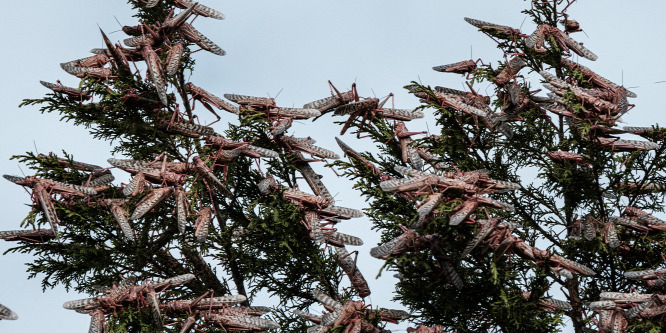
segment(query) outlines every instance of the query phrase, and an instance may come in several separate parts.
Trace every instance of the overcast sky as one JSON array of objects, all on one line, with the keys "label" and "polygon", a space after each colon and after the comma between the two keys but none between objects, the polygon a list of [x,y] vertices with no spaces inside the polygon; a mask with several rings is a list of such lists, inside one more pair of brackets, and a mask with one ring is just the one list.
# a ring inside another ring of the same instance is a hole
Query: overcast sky
[{"label": "overcast sky", "polygon": [[[327,1],[208,1],[202,3],[226,13],[224,22],[200,17],[195,22],[195,27],[228,52],[223,58],[203,51],[196,54],[197,70],[190,81],[219,96],[229,93],[274,97],[279,91],[278,106],[298,106],[329,95],[327,80],[346,90],[355,81],[362,97],[384,96],[391,92],[396,94],[396,108],[418,107],[418,100],[404,92],[403,86],[413,80],[462,89],[462,76],[433,72],[431,67],[473,58],[496,63],[502,56],[494,42],[463,20],[465,16],[520,28],[525,16],[519,12],[530,4],[524,1]],[[136,24],[128,5],[121,1],[12,1],[4,4],[0,35],[4,45],[0,58],[3,65],[0,99],[3,120],[0,124],[0,135],[5,143],[0,153],[0,173],[22,175],[16,161],[8,161],[11,155],[37,150],[41,153],[68,151],[78,160],[105,166],[111,147],[106,143],[93,140],[85,129],[58,122],[58,114],[42,115],[33,107],[17,108],[22,98],[38,98],[49,92],[39,84],[39,80],[54,82],[59,79],[66,85],[76,86],[79,80],[61,71],[59,63],[88,56],[91,48],[103,46],[98,27],[104,29],[114,42],[125,38],[114,18],[126,25]],[[638,106],[625,117],[626,125],[646,126],[656,123],[664,124],[663,95],[666,84],[656,82],[665,81],[663,16],[666,2],[658,1],[633,2],[614,0],[594,3],[587,1],[572,6],[569,12],[586,32],[572,35],[600,57],[596,62],[580,61],[616,83],[623,83],[639,95],[632,101]],[[83,297],[59,288],[41,293],[40,278],[28,280],[24,264],[31,257],[13,254],[2,257],[0,302],[18,313],[20,320],[0,322],[1,331],[86,332],[90,317],[62,309],[62,302]],[[394,280],[386,272],[379,281],[374,279],[382,262],[366,254],[379,240],[365,218],[341,223],[340,231],[361,236],[367,244],[360,249],[359,266],[371,285],[373,293],[369,300],[375,306],[390,307]],[[0,223],[0,230],[16,229],[28,210],[29,196],[21,187],[5,182],[1,184],[0,199],[4,217]],[[311,135],[323,146],[342,154],[333,140],[340,128],[328,125],[331,119],[325,117],[316,125],[305,121],[292,127],[297,136]],[[345,182],[337,181],[329,170],[318,168],[340,205],[361,208],[365,205]],[[410,130],[434,129],[432,117],[407,124]],[[359,150],[367,149],[366,142],[347,135],[342,139]],[[522,32],[529,34],[536,28],[531,22],[524,22]],[[398,332],[408,326],[400,325],[388,327]],[[0,252],[14,245],[1,242]],[[482,94],[488,86],[480,86]],[[224,129],[221,122],[214,127]],[[232,119],[225,112],[223,119]]]}]

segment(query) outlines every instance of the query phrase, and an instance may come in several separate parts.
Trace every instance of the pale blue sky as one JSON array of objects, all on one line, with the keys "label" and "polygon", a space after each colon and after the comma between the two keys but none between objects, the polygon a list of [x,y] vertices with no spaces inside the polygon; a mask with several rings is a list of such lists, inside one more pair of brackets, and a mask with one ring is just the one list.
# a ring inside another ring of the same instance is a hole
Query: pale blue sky
[{"label": "pale blue sky", "polygon": [[[495,62],[502,58],[493,41],[462,20],[465,16],[516,27],[520,26],[525,16],[519,12],[530,2],[520,1],[337,1],[208,1],[202,2],[225,13],[228,19],[221,21],[198,17],[194,26],[228,52],[223,58],[206,52],[197,53],[198,70],[190,81],[219,96],[230,92],[260,96],[274,96],[282,89],[277,101],[280,106],[298,106],[329,95],[327,80],[331,80],[342,90],[355,81],[362,96],[396,94],[396,107],[411,108],[418,106],[418,100],[403,91],[402,86],[419,79],[426,84],[463,89],[461,76],[434,72],[430,67],[470,59],[470,45],[474,57]],[[103,28],[114,42],[125,38],[115,21],[114,16],[123,24],[136,24],[128,5],[121,1],[14,1],[4,4],[0,38],[5,46],[0,54],[3,71],[0,102],[5,121],[0,124],[0,135],[5,142],[0,155],[0,173],[21,175],[16,162],[8,160],[11,155],[35,150],[33,141],[40,153],[67,151],[82,161],[104,165],[110,149],[107,143],[93,141],[84,129],[58,122],[58,115],[40,115],[35,108],[16,108],[22,98],[37,98],[49,92],[39,84],[39,80],[54,82],[59,78],[65,85],[76,86],[79,80],[59,69],[59,63],[87,56],[90,48],[103,46],[97,26]],[[664,44],[663,19],[666,3],[661,1],[615,1],[594,2],[586,1],[573,5],[569,12],[587,32],[572,35],[600,57],[596,62],[580,61],[615,82],[621,83],[624,69],[624,83],[639,95],[633,102],[638,106],[624,118],[628,125],[646,126],[656,122],[664,124],[662,96],[666,85],[653,82],[666,80],[666,69],[663,65]],[[4,268],[0,274],[0,302],[18,313],[20,320],[0,322],[0,331],[39,332],[86,332],[90,317],[62,309],[62,302],[82,297],[59,288],[41,294],[40,279],[27,280],[24,263],[30,257],[19,255],[8,255],[0,258]],[[369,299],[374,306],[391,307],[393,280],[388,273],[379,280],[373,280],[382,262],[368,256],[369,249],[379,240],[365,218],[340,224],[340,231],[362,236],[367,244],[360,248],[359,266],[370,283],[373,294]],[[1,208],[6,213],[0,224],[2,230],[16,229],[27,211],[28,195],[21,187],[2,181],[0,194]],[[339,130],[325,117],[315,124],[303,122],[294,126],[296,135],[316,137],[320,145],[341,153],[334,140]],[[361,208],[365,205],[345,182],[335,180],[332,172],[319,168],[325,183],[337,197],[340,205]],[[433,128],[432,117],[407,124],[410,130],[426,130],[426,122]],[[364,150],[367,143],[349,135],[342,139],[357,150]],[[521,31],[530,34],[535,26],[526,21]],[[11,245],[0,241],[0,252]],[[390,326],[397,332],[408,325]],[[223,113],[223,119],[231,119],[230,114]],[[538,79],[538,73],[526,76]],[[222,130],[222,122],[214,126]]]}]

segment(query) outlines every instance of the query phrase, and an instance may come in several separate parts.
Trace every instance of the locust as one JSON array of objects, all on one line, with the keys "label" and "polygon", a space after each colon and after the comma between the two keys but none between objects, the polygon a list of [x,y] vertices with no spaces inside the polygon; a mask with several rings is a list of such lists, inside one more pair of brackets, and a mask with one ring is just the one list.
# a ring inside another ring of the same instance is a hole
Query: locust
[{"label": "locust", "polygon": [[127,211],[122,207],[126,202],[126,200],[118,199],[105,199],[100,201],[103,206],[108,207],[122,231],[125,237],[130,241],[134,241],[135,237],[131,226],[129,222],[129,216]]},{"label": "locust", "polygon": [[413,146],[411,136],[425,133],[427,132],[409,132],[403,122],[399,121],[394,124],[395,134],[399,142],[402,154],[402,159],[405,163],[409,162],[415,169],[419,170],[423,168],[423,161],[416,150]]},{"label": "locust", "polygon": [[125,160],[109,158],[108,163],[130,173],[135,176],[124,190],[125,196],[132,196],[136,195],[140,192],[142,184],[142,178],[156,184],[166,183],[169,184],[183,184],[189,176],[187,173],[194,169],[194,166],[190,164],[184,164],[171,162],[150,164],[152,162],[132,160]]},{"label": "locust", "polygon": [[311,109],[317,109],[323,114],[342,105],[353,102],[359,102],[359,97],[356,90],[356,85],[352,83],[352,89],[348,91],[340,93],[330,80],[328,81],[332,96],[328,97],[305,104],[302,108]]},{"label": "locust", "polygon": [[209,228],[212,218],[212,209],[209,207],[204,207],[199,211],[198,216],[195,222],[195,232],[194,234],[197,241],[201,243],[205,242],[208,236]]},{"label": "locust", "polygon": [[172,193],[173,189],[170,187],[161,187],[163,188],[154,189],[138,202],[132,214],[129,219],[134,220],[139,219],[163,201]]},{"label": "locust", "polygon": [[290,136],[283,135],[278,138],[289,150],[293,150],[311,154],[311,155],[323,158],[338,159],[341,157],[333,152],[327,149],[316,146],[310,143],[305,140]]},{"label": "locust", "polygon": [[[228,103],[216,96],[210,93],[202,88],[198,87],[191,83],[187,83],[185,86],[185,91],[192,96],[192,98],[201,102],[203,106],[217,117],[217,120],[212,123],[215,123],[221,119],[219,115],[214,111],[211,105],[221,110],[224,110],[238,115],[238,108]],[[194,105],[191,107],[194,108]]]},{"label": "locust", "polygon": [[467,78],[469,79],[469,75],[472,74],[477,67],[477,65],[480,61],[482,63],[481,59],[475,60],[477,61],[471,60],[467,60],[440,66],[436,66],[432,69],[439,72],[452,73],[463,74],[467,74]]},{"label": "locust", "polygon": [[233,195],[227,188],[208,167],[198,156],[193,156],[193,162],[194,166],[197,173],[208,182],[209,182],[224,195],[230,198],[233,198]]},{"label": "locust", "polygon": [[616,138],[598,137],[597,139],[600,144],[605,147],[609,147],[613,152],[630,152],[635,151],[654,150],[659,148],[661,146],[659,144],[649,141],[628,140]]},{"label": "locust", "polygon": [[61,93],[67,95],[70,99],[74,100],[85,101],[91,99],[92,97],[87,91],[83,91],[77,88],[68,87],[63,85],[58,82],[58,84],[55,84],[43,81],[40,81],[41,84],[46,87],[57,93]]},{"label": "locust", "polygon": [[503,86],[515,77],[519,71],[527,65],[522,59],[516,56],[511,59],[512,60],[507,61],[506,66],[493,78],[493,82],[499,86]]},{"label": "locust", "polygon": [[211,41],[197,30],[191,25],[187,23],[183,23],[179,29],[180,34],[187,40],[198,45],[199,47],[216,55],[223,56],[227,53],[217,45]]},{"label": "locust", "polygon": [[392,240],[377,247],[372,248],[370,252],[371,256],[380,259],[386,259],[390,256],[398,256],[411,251],[418,251],[428,246],[435,236],[431,235],[425,236],[421,236],[415,233],[414,231],[401,226],[403,234]]},{"label": "locust", "polygon": [[247,156],[255,158],[263,157],[268,158],[275,158],[280,157],[278,153],[272,150],[265,148],[252,145],[248,142],[236,142],[218,135],[214,136],[205,136],[206,143],[217,148],[225,150],[238,150],[241,155]]},{"label": "locust", "polygon": [[91,187],[82,186],[64,183],[47,179],[35,177],[22,177],[3,175],[4,178],[19,185],[31,187],[33,191],[34,200],[39,204],[43,212],[55,235],[55,239],[58,240],[58,228],[59,220],[56,213],[52,198],[48,191],[64,195],[71,195],[85,198],[96,195],[97,191]]},{"label": "locust", "polygon": [[144,58],[147,65],[149,77],[152,83],[155,87],[160,100],[164,106],[168,106],[168,101],[166,93],[166,84],[165,77],[159,56],[155,52],[152,48],[148,42],[142,42],[141,47],[142,54]]},{"label": "locust", "polygon": [[105,291],[105,295],[84,299],[65,302],[62,306],[66,309],[76,310],[83,313],[88,313],[92,316],[91,325],[91,331],[95,332],[103,332],[103,323],[105,315],[114,311],[133,304],[147,304],[153,314],[153,318],[160,327],[162,322],[159,300],[157,294],[165,291],[168,289],[188,282],[196,277],[192,274],[186,274],[166,279],[153,282],[147,282],[143,284],[136,284],[136,279],[132,278],[128,278],[124,280],[117,285]]},{"label": "locust", "polygon": [[0,320],[16,320],[18,319],[18,315],[7,307],[1,304],[0,305]]},{"label": "locust", "polygon": [[165,70],[167,76],[171,76],[175,75],[177,71],[180,66],[181,58],[183,54],[185,45],[182,43],[177,43],[171,47],[167,53]]},{"label": "locust", "polygon": [[394,98],[392,93],[381,101],[376,98],[369,98],[359,101],[352,102],[340,106],[335,109],[335,115],[349,115],[349,117],[341,130],[340,135],[343,135],[354,122],[357,118],[361,117],[359,124],[359,130],[356,137],[360,137],[360,133],[367,122],[372,122],[378,114],[385,118],[403,121],[409,121],[414,119],[423,117],[423,112],[415,111],[405,109],[385,108],[383,107],[388,100]]},{"label": "locust", "polygon": [[380,332],[375,325],[371,324],[369,319],[374,318],[383,321],[394,323],[408,318],[409,316],[405,311],[388,309],[378,309],[374,310],[360,301],[348,301],[343,304],[335,300],[319,290],[313,290],[314,297],[325,307],[328,312],[321,316],[314,316],[308,313],[297,312],[298,315],[316,324],[317,325],[309,328],[307,332],[325,332],[334,327],[341,327],[346,333],[357,332]]},{"label": "locust", "polygon": [[336,141],[340,147],[343,151],[345,155],[352,159],[356,160],[363,164],[368,169],[372,170],[373,174],[379,175],[382,173],[377,166],[366,158],[354,150],[349,146],[343,142],[343,141],[336,137]]},{"label": "locust", "polygon": [[215,131],[210,127],[187,122],[178,121],[172,122],[162,119],[156,121],[155,125],[159,128],[163,130],[168,133],[173,133],[178,134],[189,137],[196,138],[203,136],[215,135]]},{"label": "locust", "polygon": [[596,55],[582,45],[581,43],[577,42],[556,27],[545,24],[541,24],[537,28],[525,41],[525,45],[530,48],[532,48],[539,53],[545,53],[544,43],[547,36],[552,36],[558,46],[562,48],[565,52],[571,50],[580,56],[593,61],[598,58]]},{"label": "locust", "polygon": [[197,5],[193,7],[194,13],[201,16],[208,17],[216,19],[221,20],[225,19],[225,15],[222,13],[216,10],[198,3],[195,3],[188,0],[176,0],[174,3],[176,7],[184,9],[191,7],[193,4]]},{"label": "locust", "polygon": [[350,281],[353,288],[356,289],[360,297],[366,297],[371,294],[370,290],[366,281],[356,265],[355,261],[351,259],[350,255],[344,247],[337,247],[336,245],[335,249],[338,260],[340,266],[347,275]]},{"label": "locust", "polygon": [[585,156],[578,154],[570,152],[564,151],[555,151],[551,152],[548,152],[548,156],[554,161],[559,163],[563,163],[567,161],[570,161],[582,166],[591,166],[592,164],[584,160]]},{"label": "locust", "polygon": [[[605,78],[597,74],[585,66],[566,58],[562,58],[561,63],[566,66],[573,70],[579,70],[588,81],[599,87],[610,90],[615,90],[622,87],[616,84]],[[638,96],[630,91],[626,90],[627,97],[634,98]]]}]

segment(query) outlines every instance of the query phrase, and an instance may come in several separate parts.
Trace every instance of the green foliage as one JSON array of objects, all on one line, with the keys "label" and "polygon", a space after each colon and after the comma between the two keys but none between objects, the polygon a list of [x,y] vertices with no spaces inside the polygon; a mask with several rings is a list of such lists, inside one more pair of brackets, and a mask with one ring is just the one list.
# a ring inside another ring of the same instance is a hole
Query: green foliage
[{"label": "green foliage", "polygon": [[[95,103],[90,103],[55,92],[41,98],[24,100],[21,106],[38,105],[42,113],[58,113],[63,120],[88,129],[93,137],[112,144],[111,153],[119,153],[131,159],[153,161],[158,155],[174,162],[189,162],[192,156],[199,156],[232,193],[232,198],[226,198],[192,169],[185,183],[175,184],[166,181],[149,187],[180,186],[187,192],[187,223],[184,234],[179,233],[176,221],[176,198],[172,194],[142,217],[129,221],[136,238],[132,241],[124,237],[105,200],[125,198],[119,186],[102,186],[95,198],[78,198],[66,193],[55,193],[51,196],[61,227],[60,240],[42,243],[23,241],[7,252],[30,253],[36,259],[28,264],[29,278],[41,277],[44,290],[60,284],[70,289],[99,296],[93,286],[113,286],[121,276],[136,276],[140,281],[151,278],[164,279],[193,272],[197,277],[182,287],[160,292],[161,302],[186,298],[193,299],[211,291],[217,296],[238,293],[248,295],[250,304],[256,294],[265,293],[276,298],[283,309],[304,308],[315,302],[310,290],[317,288],[337,296],[342,275],[335,256],[311,240],[304,225],[302,208],[283,197],[281,189],[269,195],[260,194],[257,184],[266,176],[274,177],[281,184],[292,187],[296,184],[295,156],[269,136],[271,123],[263,112],[244,110],[239,117],[240,125],[231,124],[225,134],[227,138],[280,152],[279,158],[265,160],[256,165],[255,159],[242,156],[220,165],[213,162],[218,149],[202,143],[200,139],[170,133],[154,125],[160,121],[194,122],[196,117],[188,104],[189,94],[185,88],[185,72],[194,70],[195,62],[186,46],[177,74],[166,78],[174,93],[168,95],[168,105],[162,105],[153,85],[142,78],[139,73],[130,73],[113,66],[113,77],[101,79],[85,76],[78,87],[94,97]],[[35,177],[73,184],[86,183],[91,173],[77,170],[70,155],[63,154],[69,165],[61,164],[55,155],[41,156],[28,153],[13,157],[28,166]],[[146,332],[158,330],[147,306],[139,301],[107,314],[108,332]],[[164,21],[174,5],[174,1],[159,1],[154,8],[145,8],[145,1],[130,1],[144,29]],[[196,215],[205,207],[213,208],[215,222],[209,227],[207,241],[199,243],[194,236]],[[39,205],[35,205],[22,225],[36,227],[48,225]],[[122,206],[128,215],[153,191],[144,189],[143,193],[126,199]],[[303,331],[304,321],[297,325],[288,323],[294,316],[284,311],[275,316],[289,331]],[[164,63],[169,45],[162,43],[153,47]],[[230,331],[199,320],[199,326],[209,332]],[[170,37],[168,43],[186,42],[179,33]],[[168,314],[181,323],[183,316]],[[165,330],[178,331],[178,324]]]},{"label": "green foliage", "polygon": [[[512,115],[508,122],[513,134],[507,137],[475,115],[462,112],[446,103],[444,98],[428,86],[413,82],[406,88],[425,102],[417,109],[435,114],[440,135],[416,140],[418,145],[449,165],[449,169],[431,171],[438,173],[486,169],[491,178],[521,183],[521,189],[491,197],[513,204],[516,212],[508,213],[497,210],[477,211],[476,217],[499,216],[519,224],[520,228],[513,231],[521,241],[592,268],[597,274],[593,277],[578,277],[569,281],[554,273],[541,261],[526,260],[526,254],[516,255],[509,249],[504,255],[487,251],[487,245],[476,248],[468,258],[460,258],[460,252],[478,232],[474,225],[448,226],[448,217],[462,203],[458,199],[440,204],[424,227],[414,230],[421,235],[436,236],[436,245],[387,258],[384,269],[397,271],[402,278],[396,287],[397,299],[417,314],[418,321],[428,325],[441,324],[446,330],[471,331],[545,332],[563,329],[566,316],[570,317],[577,333],[593,326],[592,311],[575,307],[599,299],[600,291],[647,291],[644,285],[624,278],[621,272],[661,266],[664,237],[660,230],[641,233],[618,225],[618,235],[622,246],[612,249],[599,230],[592,240],[570,238],[574,222],[589,214],[608,224],[609,216],[620,216],[627,205],[651,212],[663,212],[663,192],[630,190],[623,184],[663,183],[664,149],[619,153],[601,145],[594,137],[601,135],[599,126],[613,126],[612,120],[589,121],[590,114],[598,112],[569,90],[562,98],[575,117],[567,123],[564,116],[552,117],[536,104],[529,104]],[[422,203],[426,196],[409,197],[382,192],[378,183],[386,177],[402,177],[392,169],[394,165],[409,166],[401,158],[400,147],[385,136],[382,123],[374,122],[357,128],[378,144],[380,154],[363,156],[378,165],[383,175],[379,177],[358,161],[335,163],[355,184],[369,203],[367,214],[386,242],[402,234],[399,225],[409,225],[417,219],[415,204]],[[526,46],[523,38],[514,38],[509,30],[491,27],[479,29],[496,40],[504,53],[515,54],[528,65],[526,71],[554,70],[560,79],[569,79],[584,88],[592,88],[592,83],[578,70],[572,70],[560,64],[565,52],[553,35],[546,35],[546,51],[541,54]],[[530,9],[523,11],[537,24],[557,25],[566,3],[533,1]],[[566,288],[575,311],[547,311],[538,300],[558,287]],[[469,84],[491,82],[506,65],[502,60],[496,71],[490,66],[480,66],[470,74]],[[492,103],[495,114],[513,108],[503,87],[496,87],[497,98]],[[445,276],[442,265],[447,262],[453,265],[463,281],[463,289],[457,290]],[[630,321],[629,330],[642,331],[657,330],[662,326],[649,320]],[[548,153],[560,150],[580,154],[581,161],[557,161],[548,157]],[[652,141],[663,143],[663,131],[657,129],[640,135]],[[518,80],[521,92],[528,95],[530,87]],[[521,290],[530,291],[532,296],[526,300]],[[527,172],[536,175],[534,180],[524,176]]]}]

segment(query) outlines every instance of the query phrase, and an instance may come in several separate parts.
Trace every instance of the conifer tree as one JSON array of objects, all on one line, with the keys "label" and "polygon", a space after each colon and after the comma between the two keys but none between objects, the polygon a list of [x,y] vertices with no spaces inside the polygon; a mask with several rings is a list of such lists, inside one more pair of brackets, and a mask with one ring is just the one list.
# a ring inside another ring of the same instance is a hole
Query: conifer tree
[{"label": "conifer tree", "polygon": [[[63,120],[89,128],[93,137],[113,143],[109,167],[88,164],[66,153],[44,155],[28,153],[14,157],[32,169],[30,177],[4,176],[7,180],[27,188],[32,193],[33,209],[23,222],[24,230],[2,231],[1,238],[20,243],[9,252],[31,253],[36,259],[27,266],[32,277],[41,276],[44,289],[60,285],[89,294],[90,298],[65,302],[63,306],[91,316],[90,332],[208,331],[272,330],[304,332],[307,318],[313,320],[317,329],[353,327],[378,330],[383,320],[398,320],[405,316],[403,312],[371,310],[351,297],[369,295],[367,284],[345,247],[363,244],[360,238],[335,231],[334,224],[364,215],[358,210],[338,206],[309,163],[338,158],[335,152],[316,146],[314,138],[299,138],[288,134],[294,120],[320,116],[318,108],[338,101],[336,96],[316,101],[306,108],[278,107],[274,99],[225,93],[226,101],[185,79],[195,68],[195,52],[201,49],[223,57],[225,51],[190,24],[194,18],[224,19],[224,15],[215,9],[186,0],[129,1],[136,11],[137,25],[122,27],[129,38],[114,44],[102,30],[100,37],[107,47],[91,50],[94,55],[60,64],[63,70],[81,79],[77,88],[42,81],[52,92],[40,99],[25,99],[22,105],[38,105],[41,111],[59,113]],[[202,112],[213,114],[218,120],[232,113],[239,120],[221,134],[197,121]],[[279,300],[279,308],[263,319],[269,308],[251,305],[253,297],[262,291]],[[324,303],[330,314],[319,319],[302,311],[315,302]],[[113,183],[118,171],[132,174],[128,184]],[[339,288],[344,273],[349,276],[354,289]],[[314,194],[304,191],[309,186]]]},{"label": "conifer tree", "polygon": [[[518,29],[471,18],[464,19],[495,42],[504,55],[496,64],[471,60],[433,67],[438,72],[463,74],[470,92],[413,82],[405,88],[422,100],[421,112],[435,112],[438,127],[436,135],[423,136],[424,132],[410,132],[403,123],[378,120],[364,123],[355,120],[356,132],[372,138],[380,152],[352,155],[352,162],[335,161],[371,203],[367,213],[386,241],[372,250],[371,255],[386,261],[385,269],[398,272],[397,300],[410,308],[422,324],[415,332],[463,331],[545,332],[561,330],[568,318],[576,332],[662,331],[663,305],[663,221],[650,214],[663,211],[664,131],[658,127],[616,127],[620,117],[633,107],[627,100],[636,94],[606,79],[586,66],[598,57],[570,35],[581,30],[579,24],[565,13],[574,1],[533,1],[530,9],[523,11],[539,26],[533,33],[523,33]],[[487,97],[474,90],[482,81],[494,84],[494,93]],[[527,82],[521,75],[532,72],[540,74],[542,82]],[[562,290],[566,301],[552,298],[555,290]]]}]

